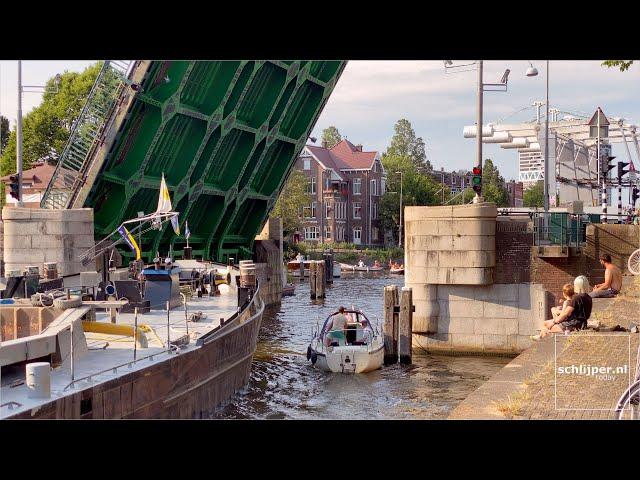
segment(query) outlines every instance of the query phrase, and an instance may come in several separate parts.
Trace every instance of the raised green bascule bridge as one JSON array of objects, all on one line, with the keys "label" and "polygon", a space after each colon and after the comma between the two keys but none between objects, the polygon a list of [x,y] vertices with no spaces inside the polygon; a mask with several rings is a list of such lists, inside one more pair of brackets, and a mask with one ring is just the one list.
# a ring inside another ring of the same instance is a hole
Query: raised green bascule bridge
[{"label": "raised green bascule bridge", "polygon": [[[174,209],[179,215],[181,234],[187,221],[191,235],[189,241],[194,256],[224,262],[229,257],[240,259],[250,257],[254,239],[263,226],[295,162],[345,66],[343,61],[117,61],[105,61],[72,132],[40,207],[58,209],[89,207],[94,209],[95,235],[97,240],[109,235],[124,221],[155,210],[163,172],[170,191]],[[166,223],[161,230],[149,230],[141,236],[142,259],[150,262],[157,252],[166,254],[171,248],[178,259],[186,242],[184,236],[176,234]],[[133,252],[122,250],[124,258],[132,258]]]}]

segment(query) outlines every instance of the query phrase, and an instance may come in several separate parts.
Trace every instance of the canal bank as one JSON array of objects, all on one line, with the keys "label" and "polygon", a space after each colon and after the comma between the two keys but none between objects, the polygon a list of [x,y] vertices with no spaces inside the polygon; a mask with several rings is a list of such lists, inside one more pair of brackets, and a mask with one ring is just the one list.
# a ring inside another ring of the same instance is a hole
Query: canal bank
[{"label": "canal bank", "polygon": [[392,365],[367,374],[357,375],[329,374],[314,369],[306,359],[306,350],[311,337],[311,329],[340,305],[362,308],[374,324],[378,319],[381,330],[383,313],[382,291],[385,285],[403,286],[403,278],[379,274],[353,273],[334,280],[334,285],[327,287],[327,299],[310,301],[308,281],[297,286],[295,296],[283,298],[280,307],[265,310],[249,384],[211,418],[221,419],[242,418],[263,419],[268,418],[311,419],[445,419],[455,406],[512,359],[507,357],[453,356],[430,354],[414,350],[413,364],[408,366]]},{"label": "canal bank", "polygon": [[[628,331],[637,320],[640,307],[640,277],[625,276],[621,295],[612,299],[594,299],[591,320],[601,323],[598,331],[591,329],[569,335],[549,336],[538,342],[507,364],[457,406],[449,415],[448,419],[613,419],[617,400],[634,378],[639,342],[638,334]],[[587,369],[610,369],[612,373],[587,375]]]}]

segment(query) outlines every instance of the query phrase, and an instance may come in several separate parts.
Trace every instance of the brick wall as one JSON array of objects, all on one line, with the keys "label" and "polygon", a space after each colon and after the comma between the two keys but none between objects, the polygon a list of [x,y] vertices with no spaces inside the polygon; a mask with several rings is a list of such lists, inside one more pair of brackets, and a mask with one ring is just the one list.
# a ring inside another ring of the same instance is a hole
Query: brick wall
[{"label": "brick wall", "polygon": [[587,244],[585,250],[587,256],[597,260],[600,254],[607,253],[611,255],[613,263],[622,269],[623,273],[629,273],[627,266],[628,259],[631,253],[640,247],[640,225],[615,225],[593,224],[587,226]]},{"label": "brick wall", "polygon": [[[531,254],[531,281],[537,283],[541,283],[550,295],[549,309],[552,305],[557,305],[562,298],[562,286],[567,283],[573,283],[574,278],[580,275],[586,275],[592,285],[601,282],[603,277],[602,270],[599,264],[595,263],[593,259],[585,255],[570,256],[565,258],[543,258],[537,257],[535,253],[536,249],[532,247]],[[550,310],[547,317],[550,318]]]},{"label": "brick wall", "polygon": [[521,218],[515,217],[503,218],[498,215],[496,225],[496,266],[494,272],[494,283],[503,284],[526,283],[532,281],[530,273],[531,263],[531,247],[533,243],[533,226],[527,217]]}]

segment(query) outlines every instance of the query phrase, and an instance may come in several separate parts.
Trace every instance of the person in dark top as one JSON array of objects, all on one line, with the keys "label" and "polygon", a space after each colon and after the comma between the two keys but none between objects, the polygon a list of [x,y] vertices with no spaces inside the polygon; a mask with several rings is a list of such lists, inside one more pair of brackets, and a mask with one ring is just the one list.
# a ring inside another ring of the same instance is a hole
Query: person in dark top
[{"label": "person in dark top", "polygon": [[[539,340],[550,333],[560,333],[573,331],[583,329],[587,327],[587,321],[590,316],[592,308],[592,298],[585,292],[579,293],[575,293],[573,284],[567,284],[563,286],[563,296],[566,300],[562,311],[552,319],[544,322],[544,326],[539,334],[529,337],[533,340]],[[584,289],[580,288],[581,292]]]}]

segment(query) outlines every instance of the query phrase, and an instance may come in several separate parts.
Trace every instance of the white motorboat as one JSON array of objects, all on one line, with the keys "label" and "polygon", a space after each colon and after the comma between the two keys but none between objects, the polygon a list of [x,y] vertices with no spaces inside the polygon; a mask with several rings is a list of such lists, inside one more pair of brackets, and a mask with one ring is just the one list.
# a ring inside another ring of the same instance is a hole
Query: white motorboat
[{"label": "white motorboat", "polygon": [[315,333],[307,350],[307,358],[316,368],[337,373],[364,373],[376,370],[382,366],[384,359],[384,342],[382,336],[372,326],[369,320],[362,311],[350,310],[345,310],[344,313],[348,320],[342,339],[334,341],[327,346],[327,327],[331,318],[340,312],[335,312],[326,319],[320,331]]},{"label": "white motorboat", "polygon": [[356,265],[352,265],[344,263],[340,264],[342,271],[361,272],[375,272],[384,270],[382,266],[367,266],[361,259]]}]

